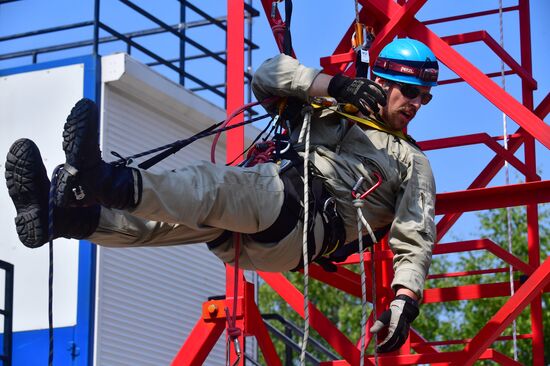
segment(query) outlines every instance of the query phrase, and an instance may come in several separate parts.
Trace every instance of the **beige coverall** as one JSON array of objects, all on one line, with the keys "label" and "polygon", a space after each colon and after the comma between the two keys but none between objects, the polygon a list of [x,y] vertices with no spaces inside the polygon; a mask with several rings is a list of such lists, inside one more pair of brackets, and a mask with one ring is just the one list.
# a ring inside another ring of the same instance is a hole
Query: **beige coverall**
[{"label": "beige coverall", "polygon": [[[358,238],[356,211],[352,204],[351,190],[360,177],[366,177],[365,190],[373,184],[372,171],[378,171],[383,177],[383,184],[368,197],[363,214],[374,230],[391,224],[389,244],[394,254],[395,277],[391,287],[402,286],[414,291],[420,298],[430,265],[435,234],[434,213],[435,184],[429,163],[425,155],[415,146],[390,134],[351,123],[332,111],[315,112],[311,125],[311,161],[319,172],[327,188],[337,200],[337,210],[344,220],[347,243]],[[264,230],[275,221],[281,209],[284,195],[278,165],[273,163],[261,164],[251,168],[228,167],[202,162],[176,171],[157,174],[142,170],[143,196],[138,207],[128,212],[102,208],[99,227],[89,240],[102,245],[114,246],[173,245],[211,241],[227,230],[248,234]],[[299,64],[297,60],[282,54],[265,62],[255,74],[252,86],[258,101],[274,95],[295,98],[305,102],[309,100],[308,90],[319,71]],[[265,271],[285,271],[294,268],[300,262],[302,250],[302,225],[300,221],[292,232],[279,242],[269,243],[256,243],[246,235],[242,235],[240,263],[241,268]],[[234,259],[233,241],[229,240],[212,251],[225,262],[232,263]],[[322,222],[317,218],[314,237],[323,240]],[[322,244],[318,241],[316,252],[320,250]],[[276,106],[265,106],[269,111]]]}]

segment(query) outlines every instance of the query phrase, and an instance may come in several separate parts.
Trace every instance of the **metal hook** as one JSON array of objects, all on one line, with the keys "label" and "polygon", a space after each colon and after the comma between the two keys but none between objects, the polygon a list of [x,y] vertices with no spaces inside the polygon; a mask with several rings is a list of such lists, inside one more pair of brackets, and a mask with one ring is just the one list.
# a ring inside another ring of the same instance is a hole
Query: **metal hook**
[{"label": "metal hook", "polygon": [[351,193],[353,198],[358,199],[364,199],[371,193],[379,187],[382,183],[382,177],[378,172],[374,171],[373,174],[377,178],[377,182],[370,188],[365,192],[362,194],[358,193],[358,191],[363,183],[365,179],[364,177],[360,177],[352,189]]}]

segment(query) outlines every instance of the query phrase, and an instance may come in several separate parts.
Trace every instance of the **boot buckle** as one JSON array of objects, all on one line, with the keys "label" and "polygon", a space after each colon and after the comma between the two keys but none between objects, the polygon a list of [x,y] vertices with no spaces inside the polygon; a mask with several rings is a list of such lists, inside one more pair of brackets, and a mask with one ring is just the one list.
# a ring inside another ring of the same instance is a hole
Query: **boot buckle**
[{"label": "boot buckle", "polygon": [[75,196],[75,199],[79,201],[84,199],[86,195],[84,191],[80,185],[76,188],[73,188],[72,190]]}]

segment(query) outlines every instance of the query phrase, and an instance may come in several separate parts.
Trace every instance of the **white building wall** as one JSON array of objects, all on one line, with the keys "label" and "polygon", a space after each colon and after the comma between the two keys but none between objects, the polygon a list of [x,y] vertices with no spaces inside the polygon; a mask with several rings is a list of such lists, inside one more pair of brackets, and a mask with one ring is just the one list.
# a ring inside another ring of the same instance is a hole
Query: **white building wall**
[{"label": "white building wall", "polygon": [[[83,96],[84,64],[77,64],[28,72],[17,73],[0,77],[0,173],[4,178],[5,168],[5,158],[9,148],[15,140],[23,137],[31,139],[38,145],[49,175],[55,166],[65,160],[61,146],[63,125],[70,107]],[[16,212],[8,193],[3,177],[0,186],[0,231],[2,238],[0,245],[0,259],[14,264],[14,301],[13,328],[14,332],[39,330],[48,328],[48,245],[35,249],[26,248],[20,242],[16,232],[14,220]],[[61,238],[55,241],[54,252],[54,327],[74,326],[76,322],[77,300],[78,241]],[[4,304],[4,280],[0,284],[0,304]]]}]

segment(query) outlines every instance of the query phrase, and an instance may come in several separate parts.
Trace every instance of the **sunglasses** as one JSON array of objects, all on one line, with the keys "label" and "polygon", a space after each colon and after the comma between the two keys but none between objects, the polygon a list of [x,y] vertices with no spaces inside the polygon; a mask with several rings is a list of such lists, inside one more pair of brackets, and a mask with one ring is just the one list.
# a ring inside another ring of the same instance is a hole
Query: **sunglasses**
[{"label": "sunglasses", "polygon": [[419,88],[410,84],[408,84],[392,81],[392,83],[398,85],[400,91],[406,98],[413,99],[417,98],[420,94],[421,98],[421,104],[424,105],[428,104],[431,100],[432,98],[432,94],[428,93],[422,93]]}]

